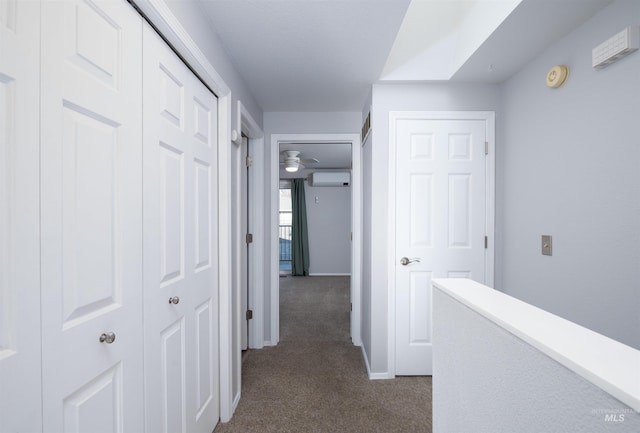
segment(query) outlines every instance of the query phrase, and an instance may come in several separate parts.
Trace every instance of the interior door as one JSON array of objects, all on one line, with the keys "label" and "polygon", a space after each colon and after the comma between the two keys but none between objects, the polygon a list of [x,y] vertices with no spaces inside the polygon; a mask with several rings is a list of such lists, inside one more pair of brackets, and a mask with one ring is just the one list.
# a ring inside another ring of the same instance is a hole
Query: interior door
[{"label": "interior door", "polygon": [[41,407],[40,296],[39,149],[39,98],[40,8],[38,2],[23,2],[2,0],[0,4],[0,432],[42,431],[42,414]]},{"label": "interior door", "polygon": [[470,120],[415,118],[396,118],[394,124],[396,152],[396,243],[395,247],[396,269],[396,336],[396,354],[395,363],[397,375],[428,375],[432,374],[431,295],[431,278],[460,277],[469,278],[485,284],[486,188],[487,173],[485,156],[486,124],[485,120]]},{"label": "interior door", "polygon": [[152,433],[211,432],[219,419],[217,247],[217,98],[193,74],[149,26],[144,25],[144,183],[145,187],[144,208],[145,223],[144,232],[145,394],[146,412],[146,431]]},{"label": "interior door", "polygon": [[124,1],[46,1],[42,1],[42,40],[41,109],[41,209],[43,412],[45,430],[60,432],[106,432],[139,431],[143,430],[142,367],[142,220],[141,17]]}]

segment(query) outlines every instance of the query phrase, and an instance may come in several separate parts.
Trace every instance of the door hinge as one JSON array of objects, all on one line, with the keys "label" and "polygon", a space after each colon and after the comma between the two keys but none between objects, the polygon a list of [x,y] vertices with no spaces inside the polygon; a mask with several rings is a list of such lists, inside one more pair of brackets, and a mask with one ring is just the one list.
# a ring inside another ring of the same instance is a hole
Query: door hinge
[{"label": "door hinge", "polygon": [[248,155],[246,157],[245,163],[247,168],[251,167],[253,163],[252,157]]},{"label": "door hinge", "polygon": [[350,302],[350,311],[353,311],[353,307],[352,309],[353,305],[352,302],[351,304]]},{"label": "door hinge", "polygon": [[253,318],[253,311],[251,310],[247,310],[246,313],[246,320],[249,320]]},{"label": "door hinge", "polygon": [[253,235],[254,234],[248,233],[246,235],[245,241],[246,239],[246,244],[251,244],[253,241]]},{"label": "door hinge", "polygon": [[485,141],[485,155],[488,155],[489,151],[489,145],[488,141]]},{"label": "door hinge", "polygon": [[488,236],[485,236],[484,239],[484,248],[487,249],[488,247]]}]

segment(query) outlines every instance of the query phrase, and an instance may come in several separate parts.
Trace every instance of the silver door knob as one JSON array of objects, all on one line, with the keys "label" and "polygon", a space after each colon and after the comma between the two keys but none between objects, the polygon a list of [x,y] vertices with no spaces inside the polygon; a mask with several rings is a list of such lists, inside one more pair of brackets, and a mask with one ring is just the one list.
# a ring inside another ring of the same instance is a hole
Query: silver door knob
[{"label": "silver door knob", "polygon": [[402,257],[400,261],[401,265],[406,266],[411,263],[416,262],[420,262],[420,259],[418,258],[414,258],[410,259],[406,257]]},{"label": "silver door knob", "polygon": [[174,296],[174,297],[169,298],[169,303],[172,304],[178,304],[180,300],[178,296]]},{"label": "silver door knob", "polygon": [[114,342],[116,338],[116,337],[115,333],[111,332],[107,332],[109,333],[104,333],[100,335],[99,340],[101,343],[105,343],[110,344]]}]

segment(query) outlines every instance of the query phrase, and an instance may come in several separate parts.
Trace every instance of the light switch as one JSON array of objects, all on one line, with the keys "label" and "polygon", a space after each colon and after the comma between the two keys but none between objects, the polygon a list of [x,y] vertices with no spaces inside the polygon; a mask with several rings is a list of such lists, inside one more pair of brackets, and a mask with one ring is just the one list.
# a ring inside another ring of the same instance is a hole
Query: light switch
[{"label": "light switch", "polygon": [[552,254],[552,236],[550,235],[542,235],[542,255],[546,255],[551,256]]}]

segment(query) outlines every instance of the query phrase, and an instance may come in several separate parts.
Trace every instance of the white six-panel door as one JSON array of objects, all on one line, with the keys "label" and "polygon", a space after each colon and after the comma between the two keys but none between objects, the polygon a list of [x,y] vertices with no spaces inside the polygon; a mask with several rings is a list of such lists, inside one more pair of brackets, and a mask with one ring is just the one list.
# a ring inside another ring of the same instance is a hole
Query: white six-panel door
[{"label": "white six-panel door", "polygon": [[40,321],[39,164],[39,97],[40,11],[38,2],[22,2],[15,0],[0,0],[0,432],[39,431],[43,427],[40,403],[41,378],[40,369]]},{"label": "white six-panel door", "polygon": [[[485,284],[486,272],[485,237],[487,233],[487,177],[485,149],[487,134],[485,120],[432,119],[417,116],[405,118],[399,116],[392,120],[396,153],[396,198],[395,219],[396,231],[395,260],[396,289],[395,300],[395,370],[397,375],[430,375],[432,370],[431,315],[431,278],[469,278]],[[405,265],[400,262],[403,257],[414,261]]]},{"label": "white six-panel door", "polygon": [[41,135],[41,166],[43,411],[45,431],[68,432],[106,432],[139,431],[143,430],[142,357],[142,212],[141,19],[125,1],[43,1],[42,6],[42,60]]},{"label": "white six-panel door", "polygon": [[144,32],[144,213],[145,218],[144,235],[145,389],[146,431],[150,433],[211,432],[219,416],[217,258],[216,246],[217,208],[217,99],[188,69],[149,26],[145,25]]}]

